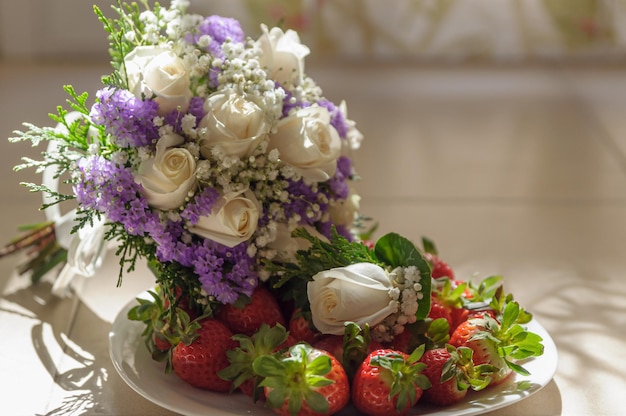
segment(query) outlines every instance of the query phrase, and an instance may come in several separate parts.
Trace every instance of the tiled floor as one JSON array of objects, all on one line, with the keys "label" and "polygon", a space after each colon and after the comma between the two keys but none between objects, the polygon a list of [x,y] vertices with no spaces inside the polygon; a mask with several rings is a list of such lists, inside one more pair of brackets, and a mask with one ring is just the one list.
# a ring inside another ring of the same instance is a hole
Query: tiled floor
[{"label": "tiled floor", "polygon": [[[555,339],[559,352],[559,365],[554,381],[534,396],[511,409],[494,412],[499,415],[618,415],[625,384],[626,341],[622,339],[626,326],[626,166],[626,68],[620,67],[431,67],[337,65],[311,66],[307,69],[333,101],[347,100],[349,112],[366,138],[355,158],[362,180],[358,188],[362,198],[362,212],[380,222],[380,233],[395,231],[415,240],[427,235],[438,244],[441,254],[463,277],[503,274],[509,291],[538,318]],[[6,137],[25,120],[43,125],[46,114],[65,99],[60,85],[69,83],[93,93],[107,68],[102,65],[33,65],[0,63],[0,136]],[[141,414],[149,404],[120,405],[120,398],[135,399],[106,362],[105,334],[93,335],[85,330],[98,314],[99,329],[105,331],[113,312],[100,310],[96,301],[91,308],[77,303],[79,315],[69,305],[65,311],[75,317],[66,334],[109,370],[108,381],[95,400],[99,414]],[[18,181],[37,181],[33,172],[16,174],[10,171],[22,153],[37,154],[25,145],[11,144],[0,140],[1,166],[0,179],[0,234],[7,240],[18,224],[41,219],[35,209],[40,200],[17,186]],[[8,294],[16,284],[11,272],[15,258],[1,261],[0,287]],[[32,411],[43,413],[53,410],[58,393],[52,388],[48,401]],[[4,313],[0,309],[0,322],[20,322],[13,315]],[[30,343],[29,328],[20,330]],[[3,375],[0,384],[9,383]]]}]

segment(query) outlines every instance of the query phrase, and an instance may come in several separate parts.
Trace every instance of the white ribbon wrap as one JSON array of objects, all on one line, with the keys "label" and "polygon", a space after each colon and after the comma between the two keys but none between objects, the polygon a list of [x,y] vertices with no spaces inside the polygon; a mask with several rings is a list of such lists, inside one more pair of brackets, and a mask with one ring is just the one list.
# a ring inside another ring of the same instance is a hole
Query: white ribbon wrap
[{"label": "white ribbon wrap", "polygon": [[[76,209],[62,214],[58,203],[47,207],[44,211],[47,220],[54,222],[56,239],[60,246],[67,250],[67,261],[54,283],[52,289],[54,295],[62,297],[67,295],[71,282],[77,274],[86,277],[93,276],[102,263],[107,251],[104,237],[105,231],[104,225],[106,221],[103,217],[99,221],[95,221],[91,227],[89,223],[72,235],[71,230],[76,224]],[[48,165],[43,172],[42,183],[52,191],[58,192],[59,178],[55,177],[56,173],[54,167]],[[84,116],[77,112],[71,112],[66,117],[69,124]],[[50,155],[58,151],[56,142],[50,140],[47,151]],[[56,199],[43,192],[43,203],[48,204],[53,203]],[[60,123],[56,128],[62,132],[67,133],[67,129]]]}]

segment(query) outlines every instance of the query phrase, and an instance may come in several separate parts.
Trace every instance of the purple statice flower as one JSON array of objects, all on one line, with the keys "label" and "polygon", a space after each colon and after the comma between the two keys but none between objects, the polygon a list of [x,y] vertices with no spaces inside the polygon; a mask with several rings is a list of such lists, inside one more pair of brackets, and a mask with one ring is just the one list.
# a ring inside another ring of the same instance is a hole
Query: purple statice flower
[{"label": "purple statice flower", "polygon": [[331,117],[330,123],[337,131],[342,139],[346,139],[349,128],[349,126],[345,119],[345,118],[339,107],[330,101],[326,99],[322,99],[317,103],[322,107],[326,108],[329,112]]},{"label": "purple statice flower", "polygon": [[110,134],[114,143],[123,148],[144,146],[149,144],[154,140],[159,138],[158,129],[153,123],[153,119],[157,116],[158,106],[156,102],[149,100],[144,101],[136,97],[128,90],[105,87],[97,92],[97,102],[92,106],[90,117],[94,124],[105,126],[105,131]]},{"label": "purple statice flower", "polygon": [[201,97],[191,97],[190,102],[187,112],[192,115],[196,117],[196,127],[204,116],[204,104],[205,100]]},{"label": "purple statice flower", "polygon": [[352,173],[352,164],[351,159],[345,156],[340,156],[337,161],[337,169],[335,174],[328,182],[331,191],[337,198],[342,199],[346,199],[349,194],[349,187],[347,182],[350,177]]},{"label": "purple statice flower", "polygon": [[183,134],[182,125],[182,119],[186,114],[190,114],[196,117],[196,122],[194,127],[197,127],[199,123],[204,115],[203,107],[204,105],[204,99],[200,97],[191,97],[190,104],[187,113],[181,113],[178,109],[174,109],[164,115],[164,123],[173,127],[175,132],[179,134]]},{"label": "purple statice flower", "polygon": [[214,56],[221,58],[223,58],[222,45],[229,40],[236,43],[243,43],[245,39],[245,34],[239,22],[235,19],[213,15],[205,18],[198,26],[199,35],[207,35],[211,37],[211,41],[208,47],[208,51]]},{"label": "purple statice flower", "polygon": [[301,217],[303,222],[312,225],[317,219],[308,217],[307,212],[312,202],[313,203],[318,203],[323,212],[327,209],[328,204],[319,203],[319,193],[323,192],[321,186],[316,193],[303,180],[297,181],[290,180],[286,190],[289,194],[289,200],[282,205],[285,214],[287,218],[291,218],[296,214]]},{"label": "purple statice flower", "polygon": [[240,24],[236,19],[213,15],[205,18],[197,27],[197,32],[186,37],[186,42],[197,44],[201,36],[208,36],[212,39],[207,48],[207,51],[217,58],[224,58],[222,51],[222,46],[225,42],[229,41],[237,43],[243,43],[245,39],[245,34]]},{"label": "purple statice flower", "polygon": [[[197,44],[201,36],[209,36],[211,40],[206,49],[211,55],[217,58],[224,59],[225,57],[222,48],[223,44],[229,41],[235,43],[243,43],[245,40],[245,34],[239,22],[235,19],[214,15],[206,17],[198,26],[196,33],[186,39],[189,42]],[[212,67],[209,71],[209,87],[216,88],[220,85],[218,78],[220,73],[220,69]]]},{"label": "purple statice flower", "polygon": [[198,222],[200,217],[210,215],[213,206],[221,196],[219,192],[212,188],[205,188],[202,193],[196,195],[193,201],[187,204],[180,216],[187,221],[194,226]]},{"label": "purple statice flower", "polygon": [[[293,95],[290,91],[285,89],[285,97],[283,101],[283,111],[282,113],[283,117],[287,117],[292,109],[298,108],[303,106],[303,103],[299,103],[295,100],[294,99]],[[280,84],[276,83],[276,88],[281,88]]]},{"label": "purple statice flower", "polygon": [[130,235],[143,235],[146,231],[146,226],[154,221],[154,217],[145,198],[141,194],[141,186],[135,182],[131,170],[120,166],[100,156],[93,156],[79,161],[78,168],[81,173],[81,181],[74,185],[74,192],[78,202],[81,206],[99,211],[107,216],[108,220],[122,224]]},{"label": "purple statice flower", "polygon": [[258,283],[258,278],[254,269],[256,259],[247,255],[247,244],[243,243],[231,248],[220,245],[205,238],[202,244],[197,244],[194,249],[196,257],[193,262],[194,271],[199,277],[202,287],[208,295],[213,296],[220,302],[230,304],[237,300],[240,294],[251,295]]},{"label": "purple statice flower", "polygon": [[226,247],[208,239],[196,239],[185,242],[185,220],[193,223],[202,215],[206,215],[220,196],[216,190],[207,188],[190,202],[181,214],[182,220],[161,219],[158,212],[152,210],[143,196],[141,185],[135,182],[131,169],[121,167],[99,155],[78,161],[78,169],[81,174],[81,180],[74,185],[74,192],[78,202],[82,207],[103,213],[109,221],[121,224],[129,235],[139,235],[151,237],[155,244],[155,255],[160,262],[176,262],[183,266],[192,268],[206,292],[222,303],[232,303],[242,294],[250,296],[258,284],[258,276],[256,272],[256,258],[247,255],[248,243],[242,243],[232,248]]}]

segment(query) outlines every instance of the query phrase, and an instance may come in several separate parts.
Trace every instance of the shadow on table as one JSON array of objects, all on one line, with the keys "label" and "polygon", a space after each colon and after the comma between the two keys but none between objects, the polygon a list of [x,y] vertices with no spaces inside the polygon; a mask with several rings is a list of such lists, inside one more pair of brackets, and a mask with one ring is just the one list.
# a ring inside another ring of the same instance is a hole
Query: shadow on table
[{"label": "shadow on table", "polygon": [[[51,283],[42,282],[36,285],[25,288],[3,296],[5,300],[23,308],[23,310],[4,309],[3,312],[22,315],[39,321],[32,327],[31,336],[33,346],[42,365],[50,375],[56,385],[68,393],[59,406],[47,412],[45,416],[68,415],[79,415],[87,412],[102,413],[100,396],[102,396],[105,384],[108,378],[106,367],[101,354],[92,354],[89,349],[69,337],[74,323],[76,307],[81,302],[75,297],[60,299],[51,294]],[[87,308],[83,308],[80,313],[91,313],[89,320],[100,326],[109,325],[100,319]]]}]

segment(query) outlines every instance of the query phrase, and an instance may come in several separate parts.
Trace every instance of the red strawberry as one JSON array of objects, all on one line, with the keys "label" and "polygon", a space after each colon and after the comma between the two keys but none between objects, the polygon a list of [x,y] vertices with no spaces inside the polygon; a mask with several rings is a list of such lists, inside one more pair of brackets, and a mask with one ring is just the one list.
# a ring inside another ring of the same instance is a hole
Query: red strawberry
[{"label": "red strawberry", "polygon": [[394,337],[393,341],[386,344],[386,348],[391,348],[409,354],[413,352],[419,346],[424,345],[426,349],[431,349],[444,346],[449,340],[449,324],[447,320],[443,318],[439,318],[434,320],[429,319],[425,320],[421,320],[404,326],[404,331]]},{"label": "red strawberry", "polygon": [[323,350],[331,354],[341,362],[343,361],[343,336],[337,335],[324,335],[314,342],[313,346],[318,349]]},{"label": "red strawberry", "polygon": [[462,400],[467,394],[467,388],[463,388],[458,385],[456,377],[452,377],[449,373],[444,375],[444,367],[452,357],[446,348],[439,348],[426,351],[420,360],[427,365],[422,373],[428,378],[431,384],[430,388],[424,391],[423,398],[427,402],[442,406],[446,406]]},{"label": "red strawberry", "polygon": [[440,299],[435,296],[431,296],[431,308],[428,317],[433,320],[440,318],[445,318],[451,328],[452,326],[452,319],[451,308],[445,305]]},{"label": "red strawberry", "polygon": [[431,276],[436,279],[438,278],[445,277],[450,278],[448,279],[453,280],[455,276],[453,269],[444,261],[436,254],[427,252],[428,253],[424,253],[424,257],[431,265]]},{"label": "red strawberry", "polygon": [[195,339],[190,344],[180,343],[172,350],[171,362],[174,372],[183,380],[193,386],[213,391],[228,392],[231,387],[231,382],[218,377],[218,372],[228,366],[227,351],[235,347],[236,343],[232,338],[233,334],[227,326],[215,319],[209,318],[199,321],[201,327],[197,330]]},{"label": "red strawberry", "polygon": [[421,396],[423,390],[429,386],[428,379],[420,372],[425,368],[425,364],[418,362],[425,347],[422,346],[414,351],[410,356],[404,353],[389,349],[376,350],[369,354],[360,366],[353,380],[351,393],[352,401],[357,410],[365,414],[374,416],[403,415],[407,413],[411,407],[415,405]]},{"label": "red strawberry", "polygon": [[366,324],[363,329],[354,322],[346,322],[344,336],[328,335],[323,336],[313,344],[317,348],[327,351],[337,358],[344,368],[350,380],[352,380],[356,371],[368,354],[383,347],[381,343],[371,339],[370,334],[369,325]]},{"label": "red strawberry", "polygon": [[497,343],[487,337],[488,332],[485,327],[483,319],[474,318],[464,322],[458,326],[452,335],[450,340],[450,344],[456,347],[464,346],[473,349],[473,361],[475,365],[489,364],[494,366],[499,370],[492,375],[492,382],[495,384],[505,379],[512,372],[498,352]]},{"label": "red strawberry", "polygon": [[152,300],[142,299],[137,299],[139,304],[131,309],[128,315],[130,320],[143,321],[146,325],[146,339],[148,347],[153,359],[157,361],[161,361],[169,359],[169,350],[183,339],[188,343],[192,340],[185,334],[194,332],[200,325],[192,321],[188,313],[183,309],[178,307],[174,308],[170,308],[169,298],[163,295],[162,291],[159,290],[160,294],[149,290]]},{"label": "red strawberry", "polygon": [[282,356],[264,355],[254,360],[253,367],[254,371],[265,379],[259,384],[264,387],[268,405],[279,415],[332,415],[345,407],[350,399],[350,388],[346,373],[338,360],[325,351],[317,349],[305,344],[297,344],[289,349],[288,353]]},{"label": "red strawberry", "polygon": [[454,273],[451,267],[439,257],[438,251],[433,241],[425,237],[422,237],[423,249],[423,257],[430,263],[431,267],[431,274],[432,278],[436,279],[442,277],[446,277],[453,281],[454,277]]},{"label": "red strawberry", "polygon": [[303,312],[299,309],[296,309],[292,315],[289,324],[289,332],[296,340],[305,342],[312,345],[321,335],[320,333],[313,329],[309,319],[307,319],[307,314]]},{"label": "red strawberry", "polygon": [[454,307],[450,309],[451,320],[450,331],[451,335],[455,329],[463,322],[470,318],[470,312],[467,308],[461,307]]},{"label": "red strawberry", "polygon": [[443,277],[444,278],[433,279],[431,302],[431,314],[433,318],[443,317],[449,321],[449,333],[451,334],[458,324],[466,319],[466,311],[465,307],[467,290],[468,285],[464,282]]},{"label": "red strawberry", "polygon": [[483,313],[483,318],[472,318],[459,325],[450,338],[450,344],[457,347],[464,346],[473,349],[473,361],[475,365],[486,364],[494,366],[497,370],[491,375],[492,385],[501,382],[514,371],[524,375],[530,374],[515,362],[534,356],[542,355],[543,351],[542,338],[535,334],[527,331],[517,322],[526,322],[528,314],[523,311],[516,302],[509,302],[504,307],[500,322],[492,318],[489,313]]},{"label": "red strawberry", "polygon": [[216,317],[227,325],[236,334],[240,333],[250,336],[260,329],[263,323],[273,326],[279,323],[285,327],[286,324],[276,298],[268,289],[263,286],[259,286],[253,293],[249,303],[242,307],[231,305],[224,305],[218,311]]}]

